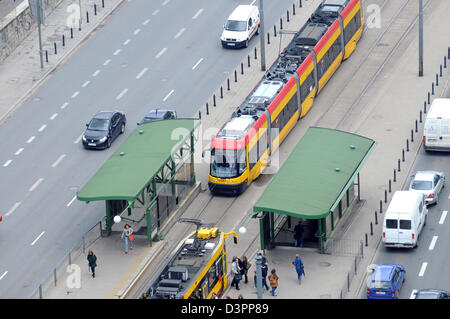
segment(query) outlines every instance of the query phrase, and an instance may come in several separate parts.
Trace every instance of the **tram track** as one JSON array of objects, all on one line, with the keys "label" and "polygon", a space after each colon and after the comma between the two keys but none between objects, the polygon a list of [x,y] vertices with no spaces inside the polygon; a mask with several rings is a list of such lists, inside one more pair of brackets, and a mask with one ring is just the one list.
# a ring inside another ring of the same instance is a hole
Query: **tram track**
[{"label": "tram track", "polygon": [[[350,75],[344,82],[344,84],[337,93],[331,98],[331,102],[325,110],[314,123],[314,126],[323,126],[324,124],[328,127],[342,130],[350,117],[355,111],[359,110],[358,106],[376,81],[383,70],[384,70],[405,40],[415,26],[418,20],[418,15],[413,19],[394,44],[388,43],[393,48],[386,53],[385,46],[382,42],[389,33],[396,26],[395,23],[399,21],[402,15],[408,7],[408,5],[416,5],[412,0],[406,0],[389,20],[386,26],[373,43]],[[371,71],[367,64],[370,57],[374,57],[374,59],[382,59],[381,64],[373,71],[372,75],[367,76]],[[351,85],[360,80],[365,79],[365,85],[358,91],[350,89]],[[430,6],[432,0],[428,0],[424,5],[424,11]],[[327,123],[327,117],[333,117],[333,122]],[[382,9],[387,4],[386,0],[381,7]],[[349,97],[348,92],[353,93],[353,96]],[[366,26],[364,30],[366,31],[368,27]],[[340,112],[340,115],[335,114]],[[336,117],[338,120],[336,124]]]},{"label": "tram track", "polygon": [[[395,13],[389,20],[386,26],[371,45],[355,68],[342,84],[344,84],[332,98],[332,102],[312,125],[319,126],[330,113],[334,111],[340,100],[347,92],[351,91],[350,86],[352,82],[358,80],[358,76],[376,52],[386,35],[388,35],[398,20],[413,1],[407,0],[395,11]],[[133,290],[135,295],[130,294],[129,298],[139,298],[155,279],[155,277],[164,266],[181,240],[194,230],[184,224],[173,221],[165,231],[167,244],[159,255],[149,267],[146,272]],[[198,200],[202,202],[201,207],[191,216],[182,215],[185,218],[201,219],[205,224],[211,224],[220,229],[228,231],[228,229],[222,229],[222,223],[235,204],[246,200],[242,196],[229,198],[216,196],[211,194],[201,193],[200,196],[208,196]],[[418,17],[415,17],[403,33],[389,52],[383,52],[384,56],[381,64],[373,75],[366,77],[366,83],[358,93],[348,108],[349,102],[344,112],[341,111],[339,116],[334,115],[334,123],[332,126],[336,129],[342,128],[350,116],[357,108],[363,98],[394,55],[407,37],[417,22]],[[250,244],[242,249],[243,255],[252,256],[257,249],[256,244],[260,234],[257,234],[247,240]],[[424,4],[424,9],[428,8],[433,0],[429,0]],[[382,11],[389,2],[385,0],[380,6]],[[240,215],[242,219],[240,223],[248,216],[244,216]],[[365,33],[368,28],[367,23],[364,28]],[[231,249],[231,251],[236,251],[236,249]]]}]

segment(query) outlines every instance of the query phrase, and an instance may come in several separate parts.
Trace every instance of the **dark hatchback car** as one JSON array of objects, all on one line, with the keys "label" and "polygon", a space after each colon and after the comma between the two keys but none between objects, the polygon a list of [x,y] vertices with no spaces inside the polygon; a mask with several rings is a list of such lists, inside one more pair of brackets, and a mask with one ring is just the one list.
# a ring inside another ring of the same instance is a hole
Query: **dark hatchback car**
[{"label": "dark hatchback car", "polygon": [[439,289],[420,289],[415,295],[415,299],[450,299],[450,292]]},{"label": "dark hatchback car", "polygon": [[177,117],[176,111],[172,110],[164,109],[155,109],[153,110],[152,110],[148,113],[145,116],[138,125],[146,123],[155,121],[172,119],[176,119]]},{"label": "dark hatchback car", "polygon": [[117,111],[101,111],[94,115],[94,116],[88,124],[86,124],[87,128],[82,138],[83,146],[88,149],[102,149],[109,148],[111,144],[118,136],[124,132],[126,123],[126,118],[124,113]]}]

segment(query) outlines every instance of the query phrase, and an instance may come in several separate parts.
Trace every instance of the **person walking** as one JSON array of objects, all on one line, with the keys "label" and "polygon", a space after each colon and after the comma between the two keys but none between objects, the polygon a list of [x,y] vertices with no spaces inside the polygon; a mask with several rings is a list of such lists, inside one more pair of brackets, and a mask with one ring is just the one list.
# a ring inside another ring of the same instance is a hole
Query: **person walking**
[{"label": "person walking", "polygon": [[96,263],[97,259],[96,255],[94,254],[92,250],[89,250],[87,257],[89,268],[90,266],[91,273],[93,278],[95,278],[95,269],[97,265]]},{"label": "person walking", "polygon": [[233,261],[231,266],[231,270],[233,277],[233,279],[231,283],[231,286],[235,286],[236,288],[236,290],[240,290],[239,286],[239,282],[242,278],[241,272],[241,268],[239,266],[239,260],[237,257],[233,257]]},{"label": "person walking", "polygon": [[276,270],[274,269],[271,270],[271,275],[269,277],[269,281],[271,288],[272,286],[272,290],[271,292],[272,296],[276,296],[275,293],[276,290],[278,286],[278,282],[279,278],[276,273]]},{"label": "person walking", "polygon": [[242,256],[241,263],[240,268],[241,266],[241,274],[244,279],[245,277],[245,279],[244,283],[247,284],[248,282],[248,269],[250,268],[250,264],[246,256]]},{"label": "person walking", "polygon": [[304,239],[303,240],[304,227],[302,223],[302,221],[299,221],[297,225],[294,228],[294,232],[295,246],[298,247],[303,247],[303,243]]},{"label": "person walking", "polygon": [[266,289],[268,292],[269,288],[269,287],[267,283],[268,268],[267,259],[263,256],[262,255],[261,265],[262,277],[262,281],[263,285]]},{"label": "person walking", "polygon": [[125,253],[128,253],[128,248],[133,249],[133,243],[134,239],[132,233],[133,235],[133,230],[129,224],[124,225],[124,229],[121,236],[121,240],[125,238]]},{"label": "person walking", "polygon": [[292,263],[295,267],[298,277],[299,284],[301,284],[302,276],[304,273],[304,265],[302,260],[299,255],[300,254],[296,254],[296,256],[293,262]]}]

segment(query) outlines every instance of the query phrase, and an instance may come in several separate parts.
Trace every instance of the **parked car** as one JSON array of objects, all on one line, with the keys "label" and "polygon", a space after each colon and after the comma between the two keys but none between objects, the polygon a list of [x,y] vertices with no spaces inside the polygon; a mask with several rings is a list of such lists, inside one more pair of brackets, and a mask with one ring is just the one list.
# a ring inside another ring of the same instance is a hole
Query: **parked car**
[{"label": "parked car", "polygon": [[138,124],[138,125],[146,123],[160,120],[175,119],[177,118],[177,114],[176,111],[167,109],[155,109],[153,110],[152,110],[148,113],[145,116]]},{"label": "parked car", "polygon": [[367,299],[398,299],[400,290],[402,288],[405,278],[406,271],[405,267],[399,264],[380,264],[376,265],[373,265],[372,272],[367,280]]},{"label": "parked car", "polygon": [[450,99],[446,98],[435,98],[433,101],[425,120],[423,134],[423,142],[424,150],[428,152],[431,151],[450,151]]},{"label": "parked car", "polygon": [[109,148],[111,144],[118,136],[124,132],[126,123],[126,117],[123,112],[115,111],[101,111],[94,115],[90,122],[86,126],[86,130],[82,138],[83,146],[88,149],[102,149]]},{"label": "parked car", "polygon": [[422,289],[418,290],[415,294],[415,299],[450,299],[450,292],[448,291],[443,290],[439,289],[434,289],[430,288],[432,289]]},{"label": "parked car", "polygon": [[239,5],[231,14],[227,20],[221,36],[221,42],[223,47],[247,47],[251,38],[255,35],[259,33],[260,21],[260,16],[258,7],[253,5]]},{"label": "parked car", "polygon": [[414,175],[408,190],[412,191],[419,192],[423,194],[425,198],[425,202],[427,205],[432,204],[437,204],[439,199],[439,194],[444,187],[445,181],[445,175],[443,172],[433,171],[419,171]]}]

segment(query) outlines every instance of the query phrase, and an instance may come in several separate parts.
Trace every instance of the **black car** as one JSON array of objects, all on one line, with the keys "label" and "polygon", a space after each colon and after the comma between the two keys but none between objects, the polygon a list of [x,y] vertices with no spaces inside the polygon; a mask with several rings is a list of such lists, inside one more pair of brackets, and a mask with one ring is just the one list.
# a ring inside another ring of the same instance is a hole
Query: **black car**
[{"label": "black car", "polygon": [[152,110],[148,113],[145,116],[138,125],[146,123],[155,121],[172,119],[176,119],[177,117],[176,111],[167,109],[156,109]]},{"label": "black car", "polygon": [[439,289],[420,289],[415,295],[415,299],[450,299],[450,292]]},{"label": "black car", "polygon": [[117,111],[101,111],[94,115],[94,116],[88,124],[86,124],[87,128],[82,138],[83,144],[84,147],[90,149],[102,149],[109,148],[111,144],[118,136],[124,132],[126,123],[126,118],[124,113]]}]

